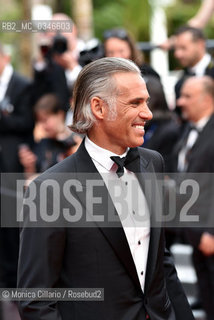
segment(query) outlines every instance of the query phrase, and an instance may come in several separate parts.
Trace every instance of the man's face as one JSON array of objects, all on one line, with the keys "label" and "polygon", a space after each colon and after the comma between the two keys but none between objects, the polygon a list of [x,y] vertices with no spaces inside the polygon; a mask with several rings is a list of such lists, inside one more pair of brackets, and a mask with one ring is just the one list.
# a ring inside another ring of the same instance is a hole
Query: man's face
[{"label": "man's face", "polygon": [[176,36],[175,41],[174,57],[178,60],[182,67],[192,67],[196,65],[201,59],[203,56],[205,52],[205,46],[203,41],[201,40],[196,40],[194,41],[190,32],[185,32],[181,34]]},{"label": "man's face", "polygon": [[180,97],[177,101],[177,105],[182,108],[182,113],[183,117],[189,121],[196,122],[200,120],[203,110],[204,99],[203,98],[202,87],[197,80],[193,79],[190,79],[186,81],[182,87],[181,91],[181,95]]},{"label": "man's face", "polygon": [[142,145],[144,141],[144,128],[146,121],[151,120],[152,114],[147,105],[149,97],[145,82],[140,75],[133,73],[118,73],[114,75],[114,79],[116,82],[117,90],[119,94],[116,97],[115,114],[113,117],[111,109],[101,123],[103,135],[103,147],[117,154],[122,154],[129,147],[136,147]]},{"label": "man's face", "polygon": [[48,138],[56,138],[59,133],[64,129],[64,119],[63,112],[53,113],[52,113],[42,110],[38,111],[37,110],[36,116],[37,114],[37,121],[40,123]]}]

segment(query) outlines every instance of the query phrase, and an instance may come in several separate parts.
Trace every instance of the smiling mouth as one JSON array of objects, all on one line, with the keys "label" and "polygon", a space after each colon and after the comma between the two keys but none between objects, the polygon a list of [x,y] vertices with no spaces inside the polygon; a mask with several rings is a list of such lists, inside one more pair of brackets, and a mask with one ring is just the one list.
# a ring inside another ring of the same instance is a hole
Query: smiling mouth
[{"label": "smiling mouth", "polygon": [[144,131],[144,125],[134,125],[134,128],[139,129],[143,131]]}]

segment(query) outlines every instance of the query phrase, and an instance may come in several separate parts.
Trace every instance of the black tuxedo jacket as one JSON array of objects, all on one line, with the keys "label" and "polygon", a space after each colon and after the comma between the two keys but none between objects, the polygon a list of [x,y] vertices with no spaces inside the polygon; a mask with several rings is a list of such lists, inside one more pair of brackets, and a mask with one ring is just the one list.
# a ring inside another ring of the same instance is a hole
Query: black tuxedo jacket
[{"label": "black tuxedo jacket", "polygon": [[[186,174],[184,172],[184,178],[192,178],[199,182],[201,198],[197,202],[195,209],[200,215],[200,221],[202,221],[202,229],[198,226],[194,228],[188,229],[188,238],[190,242],[193,246],[197,248],[199,244],[202,233],[206,231],[210,233],[214,234],[213,222],[209,224],[210,219],[211,216],[213,216],[213,210],[214,206],[213,201],[213,192],[212,185],[213,187],[214,169],[214,150],[213,146],[214,130],[214,114],[212,114],[209,120],[203,129],[200,133],[195,143],[189,153],[188,160],[188,165],[187,169]],[[173,150],[172,154],[171,163],[171,171],[176,173],[178,164],[178,155],[180,151],[183,146],[182,141],[183,141],[182,136]],[[185,136],[185,127],[182,127],[184,132]]]},{"label": "black tuxedo jacket", "polygon": [[203,129],[202,132],[200,132],[198,137],[195,143],[192,148],[189,156],[187,172],[198,172],[198,173],[202,172],[213,173],[214,171],[214,150],[213,146],[214,128],[214,114],[213,114]]},{"label": "black tuxedo jacket", "polygon": [[[97,319],[110,320],[147,320],[149,315],[151,320],[194,320],[193,316],[176,273],[171,257],[164,247],[164,237],[163,230],[159,228],[151,229],[145,288],[144,292],[142,292],[135,267],[124,231],[118,218],[118,227],[105,227],[99,222],[90,228],[74,228],[71,223],[70,228],[23,228],[21,232],[21,239],[18,276],[18,286],[26,288],[33,287],[92,288],[104,288],[104,301],[94,302],[85,301],[79,302],[72,301],[66,302],[21,302],[20,307],[23,320],[71,320],[76,319],[92,320]],[[36,181],[37,186],[44,182],[48,178],[55,176],[56,179],[66,173],[67,178],[72,171],[78,178],[78,173],[87,173],[98,174],[96,169],[84,146],[84,141],[78,151],[40,176]],[[161,156],[153,151],[138,148],[141,158],[132,162],[138,173],[159,172],[163,171],[163,162]],[[102,202],[95,214],[109,215],[108,199],[106,197],[107,189],[104,185]],[[83,209],[85,207],[87,190],[83,177],[83,187],[79,193],[78,198]],[[67,206],[67,202],[61,198],[61,210]],[[140,183],[144,183],[142,178],[136,173],[139,178]],[[102,187],[98,187],[98,193],[100,194]],[[74,189],[71,196],[74,197]]]},{"label": "black tuxedo jacket", "polygon": [[0,113],[0,147],[1,151],[0,156],[1,157],[0,164],[1,165],[0,170],[2,172],[20,172],[21,166],[19,162],[17,153],[18,149],[18,145],[22,143],[32,143],[32,134],[34,123],[32,106],[30,101],[31,97],[31,87],[30,83],[27,79],[15,72],[13,72],[12,76],[5,94],[5,98],[7,98],[9,104],[13,105],[13,111],[8,114]]},{"label": "black tuxedo jacket", "polygon": [[[201,213],[207,221],[211,221],[210,218],[213,214],[214,205],[213,198],[213,188],[212,190],[214,175],[214,150],[213,146],[214,130],[214,114],[213,114],[206,125],[203,129],[198,138],[191,151],[189,158],[189,162],[187,172],[190,173],[205,173],[206,177],[205,181],[206,185],[204,187],[201,183],[201,192],[206,192],[206,196],[203,198],[205,199],[201,205],[202,208]],[[208,232],[214,235],[214,229],[213,218],[212,223],[208,223],[202,228],[195,228],[190,230],[188,235],[189,241],[196,247],[198,247],[202,233]],[[208,176],[211,176],[209,181]]]},{"label": "black tuxedo jacket", "polygon": [[[33,118],[32,106],[30,103],[30,84],[29,80],[15,72],[14,71],[8,85],[4,99],[12,108],[10,113],[5,113],[0,111],[0,172],[13,173],[22,172],[23,169],[19,161],[18,154],[19,145],[23,143],[31,143],[33,138],[32,132],[34,123]],[[15,287],[17,280],[17,272],[19,237],[19,229],[4,228],[0,228],[0,285],[3,287]],[[8,203],[12,204],[16,203],[15,193],[13,183],[11,185],[12,175],[10,175],[1,179],[1,200],[8,199]],[[13,216],[14,212],[10,207],[4,205],[2,200],[0,211],[0,215]]]},{"label": "black tuxedo jacket", "polygon": [[69,89],[67,83],[64,69],[59,65],[51,60],[49,60],[45,69],[40,71],[34,69],[33,92],[33,104],[35,104],[43,95],[51,93],[56,94],[61,104],[62,109],[66,112],[69,110],[70,103],[71,89]]},{"label": "black tuxedo jacket", "polygon": [[[214,135],[214,114],[212,114],[209,120],[203,129],[200,133],[195,143],[190,151],[188,158],[188,165],[187,172],[199,173],[202,172],[214,172],[214,153],[213,142],[212,138]],[[181,126],[179,130],[180,132],[180,137],[177,142],[172,151],[171,160],[170,172],[177,172],[178,162],[178,155],[183,146],[184,142],[186,139],[186,135],[188,132],[188,128],[189,124],[187,122]]]}]

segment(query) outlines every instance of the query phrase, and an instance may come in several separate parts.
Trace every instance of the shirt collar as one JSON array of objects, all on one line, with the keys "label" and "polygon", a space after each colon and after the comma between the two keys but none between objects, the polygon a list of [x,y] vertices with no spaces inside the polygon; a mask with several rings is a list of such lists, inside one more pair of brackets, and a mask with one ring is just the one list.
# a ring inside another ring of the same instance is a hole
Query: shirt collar
[{"label": "shirt collar", "polygon": [[210,118],[210,116],[206,116],[204,117],[195,123],[194,124],[194,125],[199,132],[201,132],[209,120]]},{"label": "shirt collar", "polygon": [[11,64],[7,64],[4,69],[0,78],[1,80],[1,84],[7,85],[9,82],[12,76],[13,70],[13,68]]},{"label": "shirt collar", "polygon": [[188,69],[192,72],[195,73],[196,76],[203,76],[205,72],[204,72],[207,67],[209,64],[211,60],[211,58],[210,54],[206,53],[203,57],[194,67]]},{"label": "shirt collar", "polygon": [[[85,141],[85,147],[90,156],[93,160],[97,162],[106,169],[109,170],[111,169],[114,163],[114,161],[109,158],[112,156],[118,156],[118,154],[116,154],[106,149],[100,147],[93,142],[86,136]],[[128,147],[126,151],[124,154],[120,155],[120,157],[122,157],[126,156],[129,149]]]}]

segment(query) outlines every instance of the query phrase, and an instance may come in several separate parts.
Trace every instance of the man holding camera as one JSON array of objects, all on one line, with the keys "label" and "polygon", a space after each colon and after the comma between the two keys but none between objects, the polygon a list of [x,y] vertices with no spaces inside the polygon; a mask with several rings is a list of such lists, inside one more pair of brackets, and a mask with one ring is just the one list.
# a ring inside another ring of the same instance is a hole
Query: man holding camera
[{"label": "man holding camera", "polygon": [[38,42],[40,51],[39,53],[39,57],[34,65],[34,72],[35,102],[44,94],[49,93],[53,93],[57,95],[65,111],[68,111],[70,105],[69,101],[74,83],[82,67],[80,65],[78,60],[79,58],[79,51],[82,49],[78,46],[80,42],[77,38],[77,30],[71,19],[66,14],[59,13],[52,16],[52,21],[69,21],[72,25],[72,32],[60,32],[56,33],[50,32],[43,34]]}]

